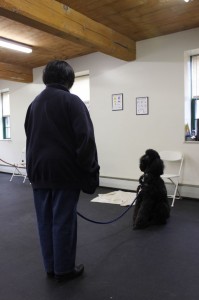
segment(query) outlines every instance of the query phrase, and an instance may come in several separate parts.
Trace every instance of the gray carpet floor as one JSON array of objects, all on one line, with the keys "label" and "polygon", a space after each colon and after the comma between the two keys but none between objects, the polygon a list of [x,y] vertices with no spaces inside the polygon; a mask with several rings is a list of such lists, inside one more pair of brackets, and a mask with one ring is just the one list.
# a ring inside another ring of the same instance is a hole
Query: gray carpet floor
[{"label": "gray carpet floor", "polygon": [[[82,277],[63,284],[58,284],[52,280],[46,279],[40,251],[35,214],[32,198],[31,186],[27,180],[23,185],[21,178],[16,178],[10,183],[10,175],[0,173],[0,300],[124,300],[199,300],[199,200],[187,199],[177,200],[171,212],[171,217],[167,225],[158,227],[153,226],[144,230],[132,230],[132,208],[119,221],[106,225],[91,224],[78,216],[78,230],[77,263],[85,264],[85,272]],[[118,205],[93,203],[89,201],[100,193],[109,193],[111,189],[101,187],[92,195],[81,194],[77,210],[89,218],[101,221],[111,220],[123,212],[125,208]]]}]

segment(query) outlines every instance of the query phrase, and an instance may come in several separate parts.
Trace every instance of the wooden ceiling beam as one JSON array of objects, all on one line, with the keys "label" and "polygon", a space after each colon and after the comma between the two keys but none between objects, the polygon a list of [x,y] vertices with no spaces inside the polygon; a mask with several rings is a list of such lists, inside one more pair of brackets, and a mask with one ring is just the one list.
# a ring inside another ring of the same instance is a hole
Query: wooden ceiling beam
[{"label": "wooden ceiling beam", "polygon": [[38,1],[32,0],[0,0],[0,14],[6,17],[49,33],[71,41],[80,44],[87,46],[93,49],[93,51],[99,51],[105,54],[127,61],[133,61],[136,57],[136,46],[134,41],[123,35],[118,33],[111,29],[99,23],[98,23],[79,13],[69,7],[54,0],[42,0]]},{"label": "wooden ceiling beam", "polygon": [[0,62],[0,78],[6,80],[15,81],[20,82],[29,83],[33,82],[33,73],[31,69],[23,67],[16,65],[9,64]]}]

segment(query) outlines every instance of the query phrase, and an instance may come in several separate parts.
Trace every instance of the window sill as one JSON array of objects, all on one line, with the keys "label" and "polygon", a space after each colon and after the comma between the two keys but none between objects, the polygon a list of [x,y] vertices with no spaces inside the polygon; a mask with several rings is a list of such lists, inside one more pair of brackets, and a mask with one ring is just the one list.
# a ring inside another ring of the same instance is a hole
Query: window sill
[{"label": "window sill", "polygon": [[10,139],[0,139],[0,143],[2,141],[6,141],[9,142],[13,140]]},{"label": "window sill", "polygon": [[184,141],[185,144],[199,144],[199,141]]}]

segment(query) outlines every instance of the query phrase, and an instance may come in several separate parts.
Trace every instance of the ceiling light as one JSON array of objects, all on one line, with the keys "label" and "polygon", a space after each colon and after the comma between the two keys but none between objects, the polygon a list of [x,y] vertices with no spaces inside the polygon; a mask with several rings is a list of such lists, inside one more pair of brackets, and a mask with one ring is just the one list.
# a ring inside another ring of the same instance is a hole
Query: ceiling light
[{"label": "ceiling light", "polygon": [[33,50],[29,47],[14,41],[8,40],[4,38],[0,38],[0,47],[2,47],[18,51],[26,53],[31,53],[32,51]]},{"label": "ceiling light", "polygon": [[189,2],[189,0],[184,0],[184,2]]}]

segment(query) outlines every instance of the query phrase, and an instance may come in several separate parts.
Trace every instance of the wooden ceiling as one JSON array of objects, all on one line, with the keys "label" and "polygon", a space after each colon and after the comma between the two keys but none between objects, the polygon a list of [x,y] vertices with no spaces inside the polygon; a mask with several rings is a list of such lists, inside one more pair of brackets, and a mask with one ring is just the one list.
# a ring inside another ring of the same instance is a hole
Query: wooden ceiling
[{"label": "wooden ceiling", "polygon": [[16,41],[31,46],[34,51],[30,54],[26,54],[6,49],[0,47],[0,79],[12,80],[22,82],[32,82],[33,78],[32,73],[33,68],[45,65],[49,61],[55,59],[61,59],[65,60],[98,51],[126,61],[131,61],[136,59],[136,42],[147,39],[194,28],[199,27],[199,0],[191,0],[187,4],[182,0],[56,0],[0,0],[0,37]]}]

